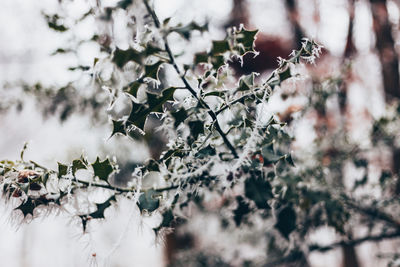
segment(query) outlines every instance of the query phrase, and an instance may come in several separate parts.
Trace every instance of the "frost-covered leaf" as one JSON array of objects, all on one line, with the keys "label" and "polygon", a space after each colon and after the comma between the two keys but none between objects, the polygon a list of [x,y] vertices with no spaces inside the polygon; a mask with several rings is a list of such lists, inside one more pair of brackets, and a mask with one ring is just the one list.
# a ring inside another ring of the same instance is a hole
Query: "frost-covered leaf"
[{"label": "frost-covered leaf", "polygon": [[282,235],[284,237],[287,239],[289,238],[289,234],[294,230],[296,229],[296,213],[292,206],[288,205],[277,212],[277,221],[275,225],[275,229],[276,227]]},{"label": "frost-covered leaf", "polygon": [[188,116],[188,115],[185,109],[183,108],[182,108],[175,112],[171,112],[172,117],[175,119],[174,124],[174,126],[175,128],[179,126]]},{"label": "frost-covered leaf", "polygon": [[175,32],[179,34],[187,40],[189,40],[191,36],[192,32],[196,30],[202,32],[206,31],[208,28],[208,24],[203,24],[205,25],[201,26],[195,22],[191,22],[190,24],[184,26],[180,26],[174,27],[169,30],[169,32]]},{"label": "frost-covered leaf", "polygon": [[174,219],[174,215],[172,209],[169,209],[163,213],[162,216],[162,221],[158,227],[152,229],[154,230],[156,234],[163,228],[168,227],[170,227]]},{"label": "frost-covered leaf", "polygon": [[118,121],[112,120],[113,124],[113,129],[112,133],[110,137],[114,136],[115,134],[119,133],[123,135],[126,135],[125,122],[124,120],[116,120]]},{"label": "frost-covered leaf", "polygon": [[145,72],[144,77],[153,79],[158,81],[158,75],[161,65],[166,62],[161,61],[159,61],[151,65],[145,65]]},{"label": "frost-covered leaf", "polygon": [[31,214],[33,217],[33,212],[36,207],[36,205],[34,203],[32,198],[29,197],[19,205],[15,210],[20,210],[25,218],[28,214]]},{"label": "frost-covered leaf", "polygon": [[160,202],[159,197],[159,193],[156,191],[152,189],[150,189],[140,195],[139,200],[137,204],[139,208],[141,211],[145,210],[149,212],[151,212],[155,210],[159,207]]},{"label": "frost-covered leaf", "polygon": [[73,160],[72,165],[72,174],[75,175],[76,171],[80,169],[86,169],[87,167],[87,166],[83,159],[75,159],[77,160]]},{"label": "frost-covered leaf", "polygon": [[237,204],[237,208],[233,211],[234,216],[233,218],[235,222],[236,226],[240,226],[244,217],[251,212],[251,210],[249,204],[245,202],[244,198],[241,196],[237,196],[239,197],[236,197]]},{"label": "frost-covered leaf", "polygon": [[258,30],[250,31],[243,28],[238,31],[235,31],[234,34],[236,42],[236,49],[238,49],[239,54],[242,56],[249,52],[255,52],[254,48],[254,44]]},{"label": "frost-covered leaf", "polygon": [[60,178],[65,175],[67,174],[68,166],[58,162],[58,177]]},{"label": "frost-covered leaf", "polygon": [[135,49],[131,48],[130,48],[126,50],[122,50],[117,47],[114,53],[112,60],[119,68],[121,68],[127,63],[130,61],[133,61],[139,64],[141,64],[143,59],[143,54]]},{"label": "frost-covered leaf", "polygon": [[245,196],[250,199],[253,200],[256,205],[259,209],[270,209],[270,205],[266,202],[272,198],[273,198],[272,189],[271,185],[268,181],[263,179],[264,178],[257,178],[252,176],[245,181]]},{"label": "frost-covered leaf", "polygon": [[114,169],[111,163],[108,158],[105,160],[101,162],[99,159],[99,157],[98,156],[96,160],[92,165],[94,171],[94,175],[98,177],[101,180],[108,182],[108,178],[111,173],[112,173]]},{"label": "frost-covered leaf", "polygon": [[222,55],[223,54],[228,51],[230,51],[230,46],[228,41],[226,40],[222,40],[218,41],[213,41],[212,44],[211,54],[214,56]]},{"label": "frost-covered leaf", "polygon": [[124,89],[125,92],[135,97],[137,97],[137,93],[140,87],[143,83],[138,80],[133,82],[132,82],[126,87]]},{"label": "frost-covered leaf", "polygon": [[163,111],[162,108],[164,104],[168,101],[173,101],[173,95],[176,89],[175,87],[171,87],[166,89],[159,95],[154,94],[150,93],[147,93],[147,103],[143,104],[139,104],[132,101],[132,107],[131,112],[127,120],[127,125],[133,125],[137,127],[143,131],[146,120],[148,116],[152,113],[159,113]]}]

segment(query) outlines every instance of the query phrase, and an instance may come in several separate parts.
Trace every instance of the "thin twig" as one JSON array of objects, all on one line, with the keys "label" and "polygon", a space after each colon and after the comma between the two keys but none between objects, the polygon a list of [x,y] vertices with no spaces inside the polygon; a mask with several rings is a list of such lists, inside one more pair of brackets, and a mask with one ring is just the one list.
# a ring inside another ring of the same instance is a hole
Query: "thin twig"
[{"label": "thin twig", "polygon": [[[198,100],[201,105],[208,110],[208,113],[214,122],[215,128],[222,138],[227,147],[229,148],[235,158],[239,158],[237,153],[236,150],[229,140],[226,135],[222,130],[220,126],[218,121],[217,116],[208,105],[208,104],[198,97],[196,92],[186,79],[184,73],[182,73],[177,64],[174,56],[171,50],[166,36],[163,36],[163,38],[165,49],[170,59],[170,62],[172,65],[187,89],[192,95],[196,100]],[[160,22],[154,10],[150,6],[147,0],[143,0],[147,10],[153,19],[155,25],[158,29],[162,28]]]}]

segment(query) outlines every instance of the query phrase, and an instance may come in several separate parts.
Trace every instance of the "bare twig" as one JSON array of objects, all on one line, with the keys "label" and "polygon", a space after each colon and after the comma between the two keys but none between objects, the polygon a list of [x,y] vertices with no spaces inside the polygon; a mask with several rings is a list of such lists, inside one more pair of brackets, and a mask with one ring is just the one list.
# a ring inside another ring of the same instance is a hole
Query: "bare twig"
[{"label": "bare twig", "polygon": [[[165,49],[170,59],[170,62],[179,76],[186,88],[192,95],[204,108],[208,110],[208,113],[214,122],[215,128],[222,138],[225,144],[229,149],[232,153],[235,158],[239,158],[235,148],[231,143],[224,132],[223,132],[217,119],[217,115],[203,100],[199,98],[196,92],[187,80],[184,73],[182,73],[177,64],[174,56],[171,50],[166,36],[163,36],[163,38]],[[147,10],[153,19],[156,27],[160,29],[161,25],[159,20],[154,10],[150,6],[147,0],[143,0]]]}]

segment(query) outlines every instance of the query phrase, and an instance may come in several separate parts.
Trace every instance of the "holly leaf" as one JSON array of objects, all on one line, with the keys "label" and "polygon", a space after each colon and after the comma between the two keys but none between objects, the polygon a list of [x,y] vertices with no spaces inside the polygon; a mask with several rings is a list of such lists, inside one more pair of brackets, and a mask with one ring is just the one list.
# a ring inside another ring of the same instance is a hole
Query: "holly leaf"
[{"label": "holly leaf", "polygon": [[118,7],[126,10],[132,3],[132,0],[122,0],[118,2],[117,5]]},{"label": "holly leaf", "polygon": [[145,72],[144,77],[150,78],[154,80],[159,80],[158,75],[160,68],[161,65],[166,62],[160,61],[157,62],[151,65],[145,65]]},{"label": "holly leaf", "polygon": [[102,162],[98,159],[100,158],[98,156],[96,160],[92,165],[94,171],[94,175],[98,177],[101,180],[108,182],[108,178],[109,176],[113,171],[114,170],[108,158]]},{"label": "holly leaf", "polygon": [[74,176],[76,172],[76,171],[80,169],[86,169],[87,167],[83,159],[82,158],[80,159],[73,160],[72,165],[72,172]]},{"label": "holly leaf", "polygon": [[149,212],[151,212],[155,210],[159,207],[159,200],[158,195],[160,194],[156,191],[152,189],[150,189],[140,195],[139,200],[137,204],[139,208],[141,211],[146,210]]},{"label": "holly leaf", "polygon": [[169,209],[163,213],[162,216],[163,217],[162,221],[158,227],[152,229],[154,230],[156,234],[163,228],[168,227],[170,227],[172,222],[173,222],[174,218],[173,212],[172,209]]},{"label": "holly leaf", "polygon": [[67,174],[68,166],[63,164],[59,162],[57,162],[58,164],[58,177],[60,178],[65,175]]},{"label": "holly leaf", "polygon": [[199,135],[204,133],[204,123],[202,121],[198,120],[196,121],[191,121],[188,123],[191,134],[196,141]]},{"label": "holly leaf", "polygon": [[269,182],[261,178],[257,178],[252,176],[253,177],[251,177],[245,181],[245,196],[253,201],[259,209],[266,209],[266,210],[271,208],[268,203],[267,201],[273,198],[272,189],[272,188]]},{"label": "holly leaf", "polygon": [[26,201],[22,202],[15,210],[20,210],[23,214],[24,218],[29,214],[31,214],[33,217],[33,212],[36,206],[34,203],[32,198],[28,197]]},{"label": "holly leaf", "polygon": [[195,55],[194,62],[195,64],[204,63],[208,63],[208,58],[209,58],[208,54],[203,52],[204,53],[196,53]]},{"label": "holly leaf", "polygon": [[241,223],[243,219],[251,210],[248,203],[245,202],[243,197],[241,196],[237,196],[236,198],[237,204],[237,208],[233,211],[234,215],[233,219],[234,219],[236,226],[240,226]]},{"label": "holly leaf", "polygon": [[221,55],[228,51],[230,51],[230,46],[228,41],[226,40],[221,40],[217,41],[212,41],[212,46],[211,53],[214,57],[215,56]]},{"label": "holly leaf", "polygon": [[250,73],[252,74],[246,75],[241,77],[239,81],[239,86],[237,89],[237,91],[247,91],[254,88],[255,73],[254,75],[254,73]]},{"label": "holly leaf", "polygon": [[66,28],[62,23],[60,23],[61,18],[56,14],[51,16],[47,15],[44,15],[48,25],[48,27],[56,31],[60,32],[64,32],[68,30],[67,26]]},{"label": "holly leaf", "polygon": [[111,135],[110,138],[114,135],[118,133],[123,134],[121,135],[126,135],[125,122],[124,120],[116,120],[118,121],[112,120],[113,124],[113,130]]},{"label": "holly leaf", "polygon": [[239,31],[235,31],[236,46],[238,50],[240,55],[242,56],[249,52],[255,52],[254,48],[254,44],[258,30],[250,31],[243,28]]},{"label": "holly leaf", "polygon": [[104,213],[106,209],[112,205],[111,201],[116,201],[115,195],[113,195],[104,202],[102,203],[96,203],[96,211],[93,212],[87,215],[94,219],[100,219],[104,218]]},{"label": "holly leaf", "polygon": [[189,40],[191,36],[192,32],[196,30],[201,32],[207,31],[208,27],[208,25],[207,23],[202,26],[201,26],[195,22],[191,22],[190,24],[183,26],[175,27],[170,29],[170,32],[175,32],[179,34],[184,38],[187,40]]},{"label": "holly leaf", "polygon": [[181,109],[175,112],[171,112],[172,117],[175,119],[174,126],[175,128],[179,126],[188,116],[188,115],[185,109],[183,108],[181,108]]},{"label": "holly leaf", "polygon": [[139,104],[132,101],[132,109],[130,114],[127,120],[127,124],[135,126],[143,131],[146,120],[148,116],[152,113],[158,113],[162,112],[162,106],[168,101],[173,101],[173,95],[176,89],[175,87],[171,87],[164,90],[161,95],[156,95],[151,93],[147,93],[147,103],[143,104]]},{"label": "holly leaf", "polygon": [[125,92],[135,97],[137,97],[137,93],[139,89],[142,84],[140,81],[135,81],[133,82],[132,82],[126,87],[124,89]]},{"label": "holly leaf", "polygon": [[201,159],[206,157],[208,156],[212,156],[216,155],[216,151],[215,148],[214,148],[210,145],[207,146],[199,150],[195,155],[196,157]]},{"label": "holly leaf", "polygon": [[289,205],[285,207],[278,211],[277,217],[277,221],[275,225],[275,228],[279,230],[279,231],[282,235],[284,237],[287,239],[289,238],[289,234],[296,228],[296,214],[292,206],[290,205]]},{"label": "holly leaf", "polygon": [[127,63],[130,61],[133,61],[139,64],[141,64],[143,59],[143,54],[135,49],[131,48],[124,50],[120,49],[117,47],[114,53],[112,60],[119,68],[121,68]]}]

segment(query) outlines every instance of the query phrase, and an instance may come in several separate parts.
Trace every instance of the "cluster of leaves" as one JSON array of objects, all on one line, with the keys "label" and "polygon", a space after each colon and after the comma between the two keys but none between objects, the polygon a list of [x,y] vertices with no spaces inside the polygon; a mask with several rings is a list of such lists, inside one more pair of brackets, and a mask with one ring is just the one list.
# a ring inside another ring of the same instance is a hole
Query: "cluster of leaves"
[{"label": "cluster of leaves", "polygon": [[[152,132],[150,120],[158,120],[158,130],[169,140],[160,156],[152,158],[132,170],[132,180],[126,186],[117,186],[112,179],[119,171],[115,161],[97,159],[91,164],[83,157],[74,160],[69,164],[58,163],[58,170],[52,170],[33,162],[20,161],[0,161],[0,172],[2,179],[2,190],[6,198],[21,199],[17,209],[26,217],[35,215],[42,206],[61,206],[67,204],[71,195],[84,194],[99,189],[108,191],[107,199],[100,203],[94,203],[90,210],[76,212],[85,230],[90,220],[104,218],[105,211],[120,197],[134,198],[141,213],[160,213],[163,219],[154,230],[156,234],[179,223],[189,207],[196,206],[200,212],[211,213],[212,209],[206,199],[207,194],[216,194],[223,200],[219,207],[228,212],[218,212],[222,227],[229,230],[241,228],[250,229],[257,235],[265,236],[269,254],[286,261],[298,260],[310,251],[331,249],[312,244],[304,251],[304,241],[309,233],[321,226],[330,226],[343,236],[348,236],[353,212],[378,219],[384,225],[380,227],[396,237],[399,225],[390,215],[376,205],[370,208],[353,199],[343,187],[341,170],[351,156],[356,167],[365,171],[365,177],[355,182],[353,191],[365,185],[368,179],[368,160],[359,148],[350,147],[347,139],[336,132],[329,138],[336,143],[325,145],[326,137],[318,139],[319,148],[312,158],[318,163],[312,166],[305,162],[308,158],[295,160],[304,167],[295,168],[290,150],[293,139],[288,133],[286,124],[274,115],[266,116],[265,108],[272,94],[294,76],[296,67],[303,62],[313,62],[322,49],[315,41],[305,39],[300,49],[293,52],[288,59],[279,59],[279,66],[266,80],[254,73],[234,79],[230,65],[232,58],[241,60],[246,53],[256,53],[254,43],[257,33],[242,27],[229,29],[225,39],[211,41],[209,50],[195,54],[191,61],[180,64],[170,47],[170,33],[177,33],[189,46],[194,31],[207,32],[207,24],[201,26],[194,22],[188,24],[171,26],[169,18],[161,23],[148,1],[124,1],[96,13],[92,8],[81,19],[97,13],[101,20],[111,22],[114,13],[122,9],[127,14],[138,8],[147,10],[134,20],[143,20],[146,25],[141,38],[124,50],[113,44],[109,36],[101,34],[92,39],[99,42],[105,55],[104,59],[94,58],[94,67],[76,68],[90,71],[98,85],[109,87],[111,106],[120,96],[129,102],[129,112],[112,117],[112,138],[132,137],[146,140]],[[332,79],[325,83],[317,83],[309,100],[309,107],[322,116],[326,116],[326,102],[340,93],[341,79]],[[49,27],[60,32],[69,31],[58,16],[46,16]],[[396,120],[382,119],[374,126],[373,131],[387,133]],[[111,64],[113,73],[107,81],[94,69],[105,63]],[[392,132],[375,140],[390,145],[396,144]],[[163,77],[172,73],[179,79],[169,86]],[[90,178],[80,179],[76,173],[87,170]],[[382,172],[382,184],[387,184],[389,172]],[[264,225],[272,225],[272,230],[265,234]],[[55,95],[63,94],[66,89],[60,89]]]}]

